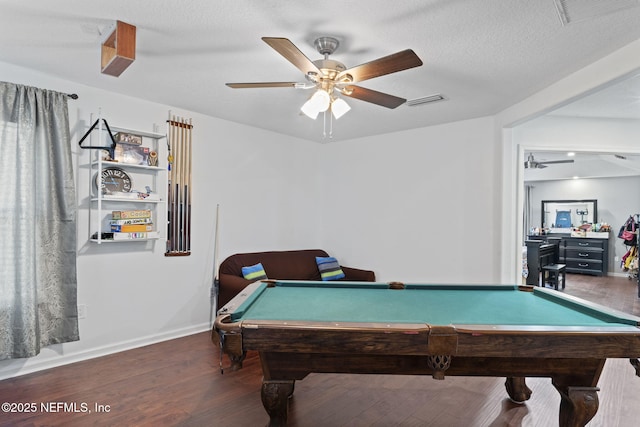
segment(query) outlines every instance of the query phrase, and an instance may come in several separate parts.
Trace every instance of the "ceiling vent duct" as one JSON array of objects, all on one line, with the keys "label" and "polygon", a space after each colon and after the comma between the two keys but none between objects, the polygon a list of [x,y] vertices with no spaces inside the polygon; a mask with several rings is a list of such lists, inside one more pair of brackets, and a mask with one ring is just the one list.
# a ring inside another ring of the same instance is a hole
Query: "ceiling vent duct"
[{"label": "ceiling vent duct", "polygon": [[606,15],[626,9],[640,6],[640,0],[609,0],[605,1],[601,0],[554,0],[558,13],[563,25],[587,20]]},{"label": "ceiling vent duct", "polygon": [[435,95],[431,95],[406,101],[406,105],[411,106],[416,106],[425,104],[430,103],[446,100],[446,99],[443,95],[439,94],[433,94]]}]

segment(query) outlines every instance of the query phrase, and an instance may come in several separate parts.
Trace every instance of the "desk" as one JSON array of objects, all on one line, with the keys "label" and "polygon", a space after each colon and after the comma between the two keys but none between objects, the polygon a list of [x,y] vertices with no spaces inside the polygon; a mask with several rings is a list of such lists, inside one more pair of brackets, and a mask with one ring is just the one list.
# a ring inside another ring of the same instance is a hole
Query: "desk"
[{"label": "desk", "polygon": [[506,390],[512,401],[525,402],[531,394],[524,377],[550,377],[561,396],[559,426],[584,426],[596,413],[598,408],[597,383],[607,358],[633,358],[635,363],[640,355],[640,318],[610,309],[573,297],[539,287],[502,285],[439,285],[394,283],[265,281],[253,283],[220,310],[215,321],[212,337],[232,359],[234,369],[240,368],[246,350],[259,351],[263,369],[262,400],[272,426],[286,425],[288,399],[293,393],[295,380],[302,380],[310,373],[396,374],[431,375],[438,380],[450,375],[506,377]]},{"label": "desk", "polygon": [[555,264],[559,262],[559,248],[560,240],[554,240],[550,242],[547,242],[539,240],[528,240],[525,242],[527,249],[527,265],[529,273],[526,280],[526,284],[536,286],[540,284],[540,274],[542,271],[542,267],[549,264]]}]

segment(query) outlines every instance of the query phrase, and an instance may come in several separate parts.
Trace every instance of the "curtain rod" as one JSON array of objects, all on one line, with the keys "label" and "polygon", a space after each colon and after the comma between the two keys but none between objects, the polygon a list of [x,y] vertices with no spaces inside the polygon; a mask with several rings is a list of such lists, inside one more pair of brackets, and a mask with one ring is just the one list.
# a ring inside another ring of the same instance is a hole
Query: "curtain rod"
[{"label": "curtain rod", "polygon": [[75,100],[78,99],[78,95],[74,93],[72,94],[67,94],[68,97]]}]

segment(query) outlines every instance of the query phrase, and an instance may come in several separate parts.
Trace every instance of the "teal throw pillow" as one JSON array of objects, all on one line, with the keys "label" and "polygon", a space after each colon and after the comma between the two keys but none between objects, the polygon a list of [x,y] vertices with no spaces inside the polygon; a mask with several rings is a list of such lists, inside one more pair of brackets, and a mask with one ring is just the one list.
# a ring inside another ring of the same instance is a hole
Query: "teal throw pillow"
[{"label": "teal throw pillow", "polygon": [[323,281],[327,281],[340,279],[346,277],[335,257],[316,257],[316,260],[321,277]]},{"label": "teal throw pillow", "polygon": [[246,267],[242,267],[242,273],[244,278],[248,280],[255,281],[267,279],[266,273],[261,263],[256,264],[251,266]]}]

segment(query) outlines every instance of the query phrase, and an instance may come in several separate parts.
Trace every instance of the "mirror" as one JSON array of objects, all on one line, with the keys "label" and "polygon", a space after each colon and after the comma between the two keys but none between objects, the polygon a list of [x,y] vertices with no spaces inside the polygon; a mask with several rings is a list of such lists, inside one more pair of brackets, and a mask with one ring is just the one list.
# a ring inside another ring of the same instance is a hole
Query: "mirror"
[{"label": "mirror", "polygon": [[589,223],[593,224],[597,223],[597,200],[591,199],[589,200],[544,200],[541,202],[542,222],[542,227],[548,229],[550,233],[570,233],[572,227],[579,227],[580,225]]}]

